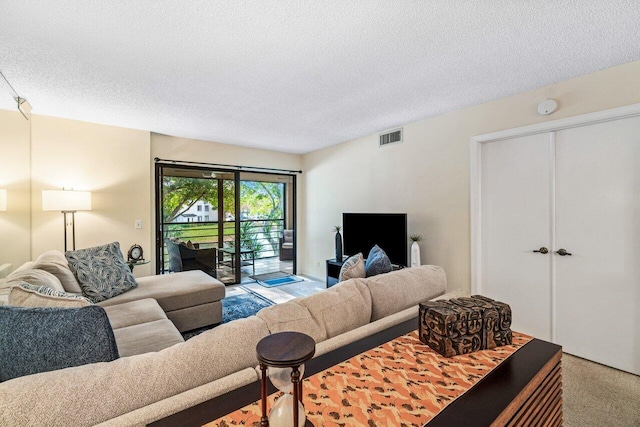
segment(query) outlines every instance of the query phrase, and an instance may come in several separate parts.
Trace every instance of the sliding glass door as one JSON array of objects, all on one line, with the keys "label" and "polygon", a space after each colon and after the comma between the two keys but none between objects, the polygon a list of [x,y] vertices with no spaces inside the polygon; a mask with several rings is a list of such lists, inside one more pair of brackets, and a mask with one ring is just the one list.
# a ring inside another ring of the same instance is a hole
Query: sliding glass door
[{"label": "sliding glass door", "polygon": [[156,225],[157,267],[158,273],[181,271],[187,269],[200,269],[216,277],[225,284],[232,284],[252,280],[252,276],[279,271],[295,273],[295,176],[275,173],[245,172],[196,166],[156,163]]}]

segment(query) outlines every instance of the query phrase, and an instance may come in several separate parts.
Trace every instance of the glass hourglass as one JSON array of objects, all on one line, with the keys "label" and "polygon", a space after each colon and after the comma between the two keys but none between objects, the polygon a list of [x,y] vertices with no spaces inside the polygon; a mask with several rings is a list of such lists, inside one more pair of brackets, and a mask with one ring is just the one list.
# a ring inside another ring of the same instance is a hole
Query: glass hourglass
[{"label": "glass hourglass", "polygon": [[[294,401],[297,400],[298,426],[305,426],[306,417],[301,399],[301,381],[297,381],[298,392],[296,397],[293,393],[293,385],[292,378],[295,374],[293,368],[284,368],[268,367],[268,376],[274,386],[279,390],[284,393],[275,403],[271,409],[268,418],[270,427],[293,427],[294,411]],[[297,376],[301,379],[304,373],[304,365],[299,365]]]},{"label": "glass hourglass", "polygon": [[[256,349],[261,371],[261,408],[262,414],[260,422],[261,427],[291,427],[313,426],[306,418],[302,401],[302,376],[304,372],[304,362],[312,358],[315,353],[315,341],[307,335],[296,332],[280,332],[265,337],[258,343]],[[284,393],[275,403],[268,417],[267,414],[267,369],[269,373],[269,377],[274,386]]]}]

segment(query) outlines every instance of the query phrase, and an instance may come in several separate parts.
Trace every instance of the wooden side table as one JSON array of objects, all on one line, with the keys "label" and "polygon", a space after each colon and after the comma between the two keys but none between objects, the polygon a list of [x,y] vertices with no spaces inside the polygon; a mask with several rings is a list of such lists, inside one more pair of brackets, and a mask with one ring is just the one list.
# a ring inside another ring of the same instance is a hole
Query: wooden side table
[{"label": "wooden side table", "polygon": [[334,258],[326,260],[326,284],[328,288],[338,283],[339,274],[342,266],[348,257],[344,256],[342,260],[339,261]]},{"label": "wooden side table", "polygon": [[135,266],[143,265],[148,264],[152,261],[148,260],[141,260],[139,261],[127,261],[127,265],[129,266],[131,272],[132,272]]}]

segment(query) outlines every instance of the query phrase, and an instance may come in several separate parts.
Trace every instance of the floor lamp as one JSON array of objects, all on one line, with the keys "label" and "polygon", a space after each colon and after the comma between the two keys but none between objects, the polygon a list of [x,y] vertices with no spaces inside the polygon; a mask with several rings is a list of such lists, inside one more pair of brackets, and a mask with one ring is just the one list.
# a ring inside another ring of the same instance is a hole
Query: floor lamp
[{"label": "floor lamp", "polygon": [[[85,191],[61,190],[43,190],[42,195],[42,206],[44,211],[61,211],[64,216],[64,247],[66,252],[68,248],[67,237],[67,228],[71,224],[72,232],[72,250],[75,250],[75,212],[82,210],[91,210],[91,192]],[[70,214],[70,222],[68,222],[68,214]]]}]

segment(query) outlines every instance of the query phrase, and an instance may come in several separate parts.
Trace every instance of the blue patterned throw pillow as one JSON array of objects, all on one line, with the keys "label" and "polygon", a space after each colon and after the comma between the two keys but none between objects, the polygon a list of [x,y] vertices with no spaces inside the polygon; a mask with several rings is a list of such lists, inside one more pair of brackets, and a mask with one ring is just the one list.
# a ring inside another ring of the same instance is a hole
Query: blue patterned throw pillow
[{"label": "blue patterned throw pillow", "polygon": [[6,306],[0,306],[0,382],[21,376],[99,362],[107,362],[117,359],[119,355],[113,331],[105,311],[102,307],[92,305],[79,308],[57,308],[47,307],[29,308]]},{"label": "blue patterned throw pillow", "polygon": [[40,294],[64,298],[82,300],[80,301],[85,301],[90,304],[93,304],[89,299],[84,297],[80,295],[69,293],[62,291],[55,290],[47,286],[40,286],[29,284],[24,282],[19,284],[22,288],[34,291]]},{"label": "blue patterned throw pillow", "polygon": [[95,303],[114,297],[136,287],[137,283],[124,259],[118,241],[106,245],[66,252],[65,256],[85,295]]},{"label": "blue patterned throw pillow", "polygon": [[390,260],[384,251],[376,244],[370,251],[366,261],[365,266],[366,277],[368,277],[392,271],[392,266]]}]

